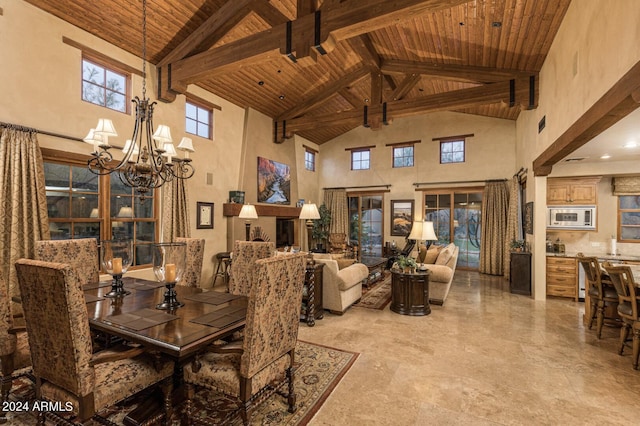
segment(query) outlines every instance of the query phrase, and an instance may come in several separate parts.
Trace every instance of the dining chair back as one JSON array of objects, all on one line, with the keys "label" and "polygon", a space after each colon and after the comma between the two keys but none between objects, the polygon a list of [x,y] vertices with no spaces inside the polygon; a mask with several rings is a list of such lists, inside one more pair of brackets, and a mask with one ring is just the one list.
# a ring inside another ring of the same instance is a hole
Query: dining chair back
[{"label": "dining chair back", "polygon": [[34,259],[49,262],[53,262],[69,264],[77,269],[78,277],[83,285],[90,283],[94,283],[99,281],[100,265],[97,240],[94,238],[86,238],[82,239],[46,240],[40,240],[35,242],[35,252]]},{"label": "dining chair back", "polygon": [[597,258],[584,256],[582,253],[578,253],[576,257],[578,261],[582,266],[585,272],[585,278],[587,282],[587,290],[590,300],[590,309],[591,313],[588,327],[590,330],[595,319],[597,325],[596,332],[597,338],[600,339],[605,318],[605,309],[610,306],[616,310],[618,303],[618,295],[608,275],[600,268],[600,264]]},{"label": "dining chair back", "polygon": [[[245,328],[242,341],[231,342],[218,347],[210,347],[207,353],[197,355],[194,361],[184,367],[184,380],[187,385],[187,406],[185,412],[188,417],[192,415],[191,401],[194,394],[194,386],[202,386],[221,391],[237,399],[244,425],[249,424],[251,410],[274,392],[285,392],[289,411],[294,412],[296,408],[296,400],[294,388],[294,363],[305,271],[306,255],[297,253],[257,260],[255,264],[254,282],[249,291]],[[280,391],[286,385],[286,390]]]},{"label": "dining chair back", "polygon": [[248,296],[251,286],[252,286],[256,260],[265,258],[272,257],[275,251],[275,242],[240,241],[235,241],[232,256],[229,286],[229,290],[230,294]]},{"label": "dining chair back", "polygon": [[[47,262],[29,259],[20,259],[15,264],[20,288],[33,365],[33,374],[36,379],[36,399],[69,402],[78,421],[83,422],[94,416],[95,412],[120,401],[152,385],[172,376],[174,362],[157,362],[155,367],[152,360],[140,355],[143,349],[118,350],[114,348],[94,354],[85,299],[77,269],[67,264]],[[39,423],[43,425],[45,413],[39,412]],[[165,390],[170,389],[170,384],[165,384]]]},{"label": "dining chair back", "polygon": [[203,239],[193,238],[177,237],[176,242],[186,242],[186,267],[181,280],[178,284],[192,287],[201,287],[201,281],[203,261],[204,254],[205,240]]},{"label": "dining chair back", "polygon": [[622,356],[625,344],[628,340],[630,331],[632,334],[632,364],[634,369],[638,369],[638,363],[640,352],[640,320],[638,306],[639,305],[637,284],[634,280],[633,274],[631,268],[625,265],[614,265],[608,262],[603,265],[610,277],[618,293],[619,303],[617,310],[619,315],[622,320],[622,326],[620,334],[620,340],[618,353]]}]

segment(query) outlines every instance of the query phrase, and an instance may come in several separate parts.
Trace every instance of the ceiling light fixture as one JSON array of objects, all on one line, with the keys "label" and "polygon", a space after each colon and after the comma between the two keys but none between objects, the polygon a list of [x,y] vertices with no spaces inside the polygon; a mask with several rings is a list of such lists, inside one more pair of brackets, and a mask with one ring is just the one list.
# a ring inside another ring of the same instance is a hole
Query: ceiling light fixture
[{"label": "ceiling light fixture", "polygon": [[108,140],[109,136],[118,136],[111,120],[100,118],[96,128],[90,130],[84,141],[94,145],[92,157],[88,162],[88,167],[91,172],[100,175],[116,173],[124,184],[135,189],[138,193],[144,197],[150,192],[175,178],[186,179],[192,177],[195,171],[191,163],[188,152],[194,152],[190,139],[184,137],[177,148],[184,152],[184,158],[173,158],[178,155],[173,145],[169,127],[165,125],[159,125],[155,132],[152,121],[155,102],[151,102],[146,96],[146,0],[143,0],[142,45],[143,72],[142,99],[135,97],[132,101],[136,106],[136,120],[131,139],[126,141],[123,151],[123,157],[121,161],[114,160],[112,154],[108,151],[111,147]]},{"label": "ceiling light fixture", "polygon": [[602,159],[608,159],[612,157],[608,154],[605,154],[600,157]]},{"label": "ceiling light fixture", "polygon": [[627,142],[624,146],[624,148],[635,148],[639,145],[634,141],[630,141],[632,142]]}]

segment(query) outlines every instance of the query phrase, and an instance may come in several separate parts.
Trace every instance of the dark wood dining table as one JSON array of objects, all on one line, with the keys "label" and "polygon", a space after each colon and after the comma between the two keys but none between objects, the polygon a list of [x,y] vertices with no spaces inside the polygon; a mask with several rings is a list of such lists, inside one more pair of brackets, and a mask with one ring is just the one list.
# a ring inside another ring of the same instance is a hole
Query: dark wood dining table
[{"label": "dark wood dining table", "polygon": [[[246,314],[247,298],[226,293],[202,290],[194,287],[176,286],[177,299],[185,305],[170,311],[155,309],[156,305],[164,300],[165,286],[155,281],[124,277],[124,287],[130,294],[113,298],[104,297],[111,289],[111,281],[89,283],[83,287],[89,316],[89,322],[92,330],[119,337],[127,341],[141,344],[149,350],[163,353],[175,360],[177,374],[181,373],[181,366],[199,351],[215,341],[230,335],[244,327]],[[140,424],[156,409],[152,407],[140,407],[126,417],[125,422],[132,425]]]}]

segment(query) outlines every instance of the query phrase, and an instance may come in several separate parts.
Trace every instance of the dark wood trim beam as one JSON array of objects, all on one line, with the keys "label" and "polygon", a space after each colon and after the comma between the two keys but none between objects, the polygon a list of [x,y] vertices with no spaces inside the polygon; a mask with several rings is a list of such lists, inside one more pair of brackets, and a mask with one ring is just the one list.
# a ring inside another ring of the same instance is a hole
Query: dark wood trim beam
[{"label": "dark wood trim beam", "polygon": [[532,75],[538,76],[538,71],[524,71],[494,68],[489,67],[467,66],[448,64],[439,64],[410,61],[392,60],[385,60],[381,65],[382,72],[393,74],[406,74],[410,73],[415,74],[428,75],[448,80],[475,83],[490,83],[513,79],[527,78]]},{"label": "dark wood trim beam", "polygon": [[315,0],[297,0],[296,14],[298,18],[308,14],[314,13],[318,8]]},{"label": "dark wood trim beam", "polygon": [[[387,102],[388,117],[392,118],[407,117],[431,112],[465,108],[485,104],[503,102],[508,103],[510,96],[510,86],[509,81],[504,81],[471,88],[437,94],[414,99],[393,101]],[[301,117],[287,121],[287,131],[293,133],[326,126],[357,125],[362,124],[362,110],[353,110],[310,117]],[[515,94],[517,103],[528,106],[529,98],[529,79],[517,80]],[[382,116],[382,105],[369,105],[368,118],[378,115]]]},{"label": "dark wood trim beam", "polygon": [[[301,209],[297,207],[283,206],[265,205],[255,204],[256,211],[259,217],[262,216],[289,217],[299,217]],[[243,205],[239,203],[225,203],[223,206],[223,216],[228,217],[238,216]]]},{"label": "dark wood trim beam", "polygon": [[[467,0],[372,0],[365,2],[348,1],[322,12],[321,29],[322,39],[320,45],[325,52],[332,51],[337,42],[364,34],[394,23],[398,23],[428,13],[453,7],[466,2]],[[212,77],[220,73],[233,72],[247,66],[267,61],[278,55],[286,55],[286,22],[270,29],[171,63],[171,82],[169,90],[182,90],[188,84]],[[292,22],[292,35],[294,40],[306,39],[314,34],[315,15],[305,15]],[[295,52],[298,58],[300,52]]]},{"label": "dark wood trim beam", "polygon": [[357,147],[345,148],[345,151],[365,151],[371,149],[376,148],[376,145],[370,145],[368,146],[361,146]]},{"label": "dark wood trim beam", "polygon": [[413,141],[409,141],[392,143],[385,144],[385,146],[390,147],[413,146],[411,145],[417,144],[423,142],[420,140],[411,140]]},{"label": "dark wood trim beam", "polygon": [[533,161],[534,176],[546,176],[551,173],[553,166],[578,148],[585,144],[636,109],[640,106],[640,62],[638,62],[591,107],[557,139]]},{"label": "dark wood trim beam", "polygon": [[258,1],[252,1],[251,6],[256,14],[257,14],[269,24],[269,25],[274,26],[282,24],[287,22],[290,19],[267,1],[269,0],[260,0]]},{"label": "dark wood trim beam", "polygon": [[421,74],[412,74],[406,75],[402,82],[398,85],[394,91],[391,96],[391,100],[400,100],[404,98],[415,86],[421,79]]},{"label": "dark wood trim beam", "polygon": [[458,140],[465,139],[470,137],[474,137],[474,134],[465,134],[461,135],[448,136],[440,137],[436,137],[432,138],[432,141],[445,141]]},{"label": "dark wood trim beam", "polygon": [[326,87],[319,92],[299,104],[277,116],[276,120],[286,120],[297,117],[316,107],[327,100],[337,92],[340,90],[356,83],[365,77],[369,75],[370,71],[367,67],[361,68],[343,76]]}]

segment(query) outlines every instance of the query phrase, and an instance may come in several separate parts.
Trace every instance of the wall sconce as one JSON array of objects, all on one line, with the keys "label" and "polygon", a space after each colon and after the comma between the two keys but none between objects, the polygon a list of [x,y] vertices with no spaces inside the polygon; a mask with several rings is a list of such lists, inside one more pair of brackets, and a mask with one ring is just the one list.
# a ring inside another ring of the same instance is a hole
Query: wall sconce
[{"label": "wall sconce", "polygon": [[250,224],[251,220],[258,219],[257,211],[254,205],[244,204],[240,212],[238,218],[245,219],[246,233],[246,241],[250,241]]}]

